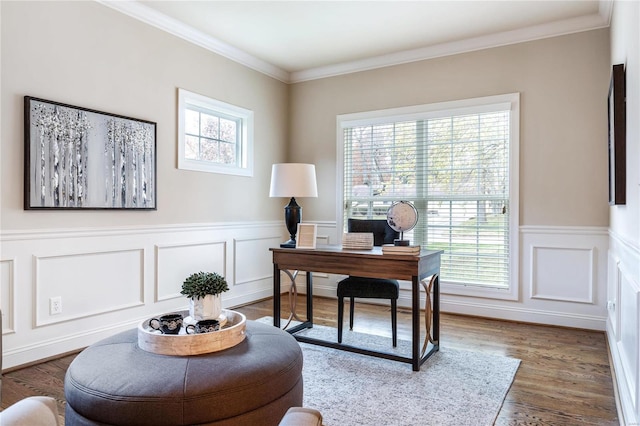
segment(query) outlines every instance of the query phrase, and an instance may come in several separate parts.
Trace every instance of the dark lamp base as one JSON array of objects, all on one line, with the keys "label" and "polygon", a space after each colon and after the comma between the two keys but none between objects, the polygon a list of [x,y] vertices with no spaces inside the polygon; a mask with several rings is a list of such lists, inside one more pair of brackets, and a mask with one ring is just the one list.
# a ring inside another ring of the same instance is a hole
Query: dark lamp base
[{"label": "dark lamp base", "polygon": [[279,245],[282,248],[295,248],[296,246],[296,241],[291,239]]},{"label": "dark lamp base", "polygon": [[405,240],[395,239],[394,242],[394,246],[410,246],[410,240]]}]

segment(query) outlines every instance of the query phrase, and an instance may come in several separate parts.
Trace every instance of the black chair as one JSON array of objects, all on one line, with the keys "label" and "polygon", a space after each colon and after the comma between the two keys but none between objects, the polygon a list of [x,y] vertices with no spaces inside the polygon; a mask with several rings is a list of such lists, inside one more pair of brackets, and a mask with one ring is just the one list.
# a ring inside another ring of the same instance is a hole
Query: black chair
[{"label": "black chair", "polygon": [[[354,303],[356,298],[390,299],[391,305],[391,314],[393,346],[397,346],[397,315],[396,311],[399,292],[399,284],[397,280],[377,278],[370,278],[350,276],[338,283],[337,291],[338,303],[338,342],[342,343],[344,297],[350,297],[350,315],[349,328],[353,330],[354,312]],[[373,233],[375,246],[380,246],[384,244],[392,244],[395,239],[399,238],[399,233],[395,231],[388,225],[386,220],[372,220],[348,219],[348,232],[364,232]]]}]

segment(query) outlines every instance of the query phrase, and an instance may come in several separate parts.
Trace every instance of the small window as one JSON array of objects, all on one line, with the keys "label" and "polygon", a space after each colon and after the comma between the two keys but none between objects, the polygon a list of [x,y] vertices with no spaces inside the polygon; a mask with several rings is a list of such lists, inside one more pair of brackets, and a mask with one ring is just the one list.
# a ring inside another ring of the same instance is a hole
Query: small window
[{"label": "small window", "polygon": [[178,160],[178,168],[180,169],[247,176],[253,176],[253,111],[219,101],[181,89],[179,89],[178,122],[178,141],[179,145]]}]

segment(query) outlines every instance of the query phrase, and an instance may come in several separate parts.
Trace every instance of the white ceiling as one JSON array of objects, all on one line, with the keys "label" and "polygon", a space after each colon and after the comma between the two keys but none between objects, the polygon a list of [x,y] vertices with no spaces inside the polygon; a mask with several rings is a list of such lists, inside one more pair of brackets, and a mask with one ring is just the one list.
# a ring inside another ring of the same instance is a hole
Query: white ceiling
[{"label": "white ceiling", "polygon": [[125,1],[97,0],[104,4],[286,82],[301,81],[390,65],[599,28],[609,26],[612,0],[567,0],[438,1],[434,0],[410,1]]}]

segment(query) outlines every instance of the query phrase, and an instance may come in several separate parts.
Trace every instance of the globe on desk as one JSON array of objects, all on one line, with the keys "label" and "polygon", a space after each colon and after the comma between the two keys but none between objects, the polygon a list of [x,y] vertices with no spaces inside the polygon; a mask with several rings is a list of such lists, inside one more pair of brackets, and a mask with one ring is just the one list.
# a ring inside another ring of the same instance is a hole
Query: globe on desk
[{"label": "globe on desk", "polygon": [[392,204],[387,211],[387,222],[391,228],[397,232],[400,232],[400,239],[394,239],[394,245],[399,246],[409,246],[411,241],[403,239],[403,233],[412,229],[416,226],[418,219],[418,211],[410,202],[404,201],[400,201]]}]

